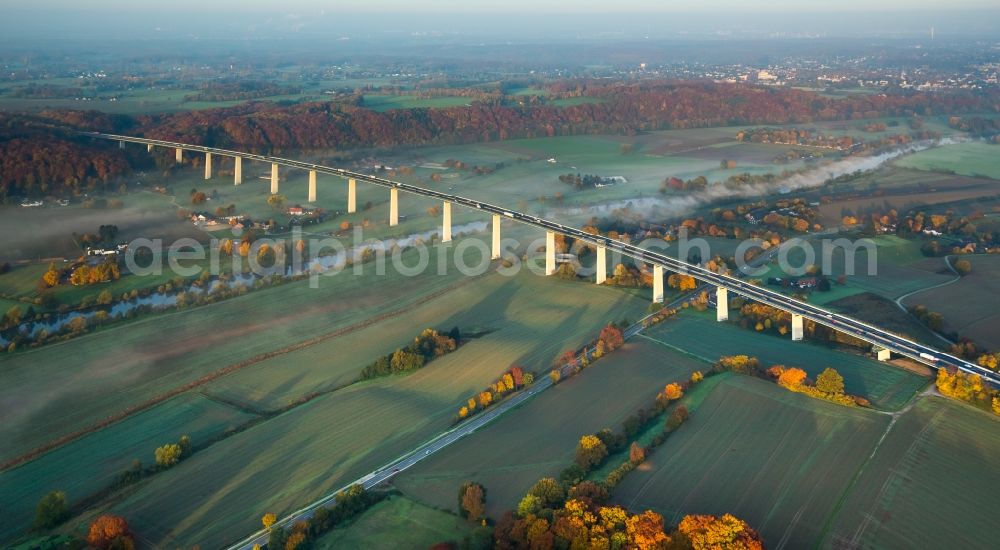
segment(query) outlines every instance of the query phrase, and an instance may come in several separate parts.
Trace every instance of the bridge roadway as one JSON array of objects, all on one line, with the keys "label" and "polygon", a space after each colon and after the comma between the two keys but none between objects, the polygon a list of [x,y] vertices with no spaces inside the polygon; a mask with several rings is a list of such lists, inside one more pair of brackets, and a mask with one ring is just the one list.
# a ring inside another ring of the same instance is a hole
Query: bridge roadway
[{"label": "bridge roadway", "polygon": [[518,222],[565,235],[589,244],[601,246],[650,264],[660,266],[670,271],[688,274],[702,281],[832,328],[932,367],[954,367],[968,373],[976,374],[995,386],[1000,386],[1000,374],[978,365],[917,342],[910,340],[844,315],[834,313],[768,289],[756,286],[731,276],[718,274],[699,266],[647,249],[598,235],[593,235],[574,228],[477,200],[351,171],[283,158],[159,140],[92,132],[80,132],[90,137],[209,153],[216,155],[237,157],[361,181],[378,186],[436,199],[503,216]]}]

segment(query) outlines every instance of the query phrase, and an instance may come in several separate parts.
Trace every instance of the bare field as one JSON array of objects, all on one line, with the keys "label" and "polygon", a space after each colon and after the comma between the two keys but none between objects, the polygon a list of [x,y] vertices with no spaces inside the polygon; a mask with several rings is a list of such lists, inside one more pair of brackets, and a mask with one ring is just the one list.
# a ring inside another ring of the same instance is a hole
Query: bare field
[{"label": "bare field", "polygon": [[1000,422],[997,417],[962,404],[939,397],[924,397],[899,419],[883,442],[849,494],[824,541],[824,548],[990,548],[995,546],[994,512],[1000,504],[1000,497],[996,490],[1000,483],[1000,474],[995,467],[995,460],[1000,450],[1000,439],[996,435]]},{"label": "bare field", "polygon": [[652,509],[663,514],[667,523],[676,523],[685,514],[716,514],[731,513],[743,519],[759,531],[768,547],[812,547],[820,541],[824,521],[835,510],[839,497],[884,431],[890,418],[870,411],[848,408],[793,393],[764,380],[734,375],[720,383],[699,406],[691,419],[666,441],[644,464],[628,475],[613,493],[613,501],[634,510]]}]

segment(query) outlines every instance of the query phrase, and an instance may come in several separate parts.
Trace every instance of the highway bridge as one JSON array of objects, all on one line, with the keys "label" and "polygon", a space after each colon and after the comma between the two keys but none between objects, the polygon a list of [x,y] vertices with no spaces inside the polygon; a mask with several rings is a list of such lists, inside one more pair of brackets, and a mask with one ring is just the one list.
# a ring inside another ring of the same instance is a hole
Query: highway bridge
[{"label": "highway bridge", "polygon": [[504,218],[546,230],[546,274],[553,274],[556,268],[555,235],[561,234],[594,246],[597,251],[597,284],[606,280],[606,253],[608,249],[651,265],[654,272],[653,300],[663,302],[663,271],[683,273],[716,287],[717,318],[724,321],[728,316],[728,293],[732,292],[790,313],[792,318],[792,339],[802,340],[804,320],[829,327],[894,353],[935,368],[956,368],[965,372],[978,375],[991,384],[1000,387],[1000,375],[981,366],[844,315],[838,314],[753,284],[732,276],[716,273],[708,269],[650,250],[523,213],[477,200],[351,171],[283,158],[167,141],[95,132],[80,132],[87,137],[119,141],[122,147],[127,143],[145,144],[150,152],[154,146],[174,149],[179,163],[185,150],[206,154],[205,178],[211,178],[212,155],[236,158],[235,184],[242,184],[242,160],[246,159],[271,164],[271,193],[277,193],[280,185],[278,166],[309,171],[309,201],[316,201],[316,174],[331,175],[348,180],[348,212],[356,212],[355,185],[359,181],[388,189],[390,193],[390,225],[398,225],[398,191],[442,200],[443,206],[442,241],[451,241],[451,205],[455,204],[493,215],[493,259],[500,258],[500,221]]}]

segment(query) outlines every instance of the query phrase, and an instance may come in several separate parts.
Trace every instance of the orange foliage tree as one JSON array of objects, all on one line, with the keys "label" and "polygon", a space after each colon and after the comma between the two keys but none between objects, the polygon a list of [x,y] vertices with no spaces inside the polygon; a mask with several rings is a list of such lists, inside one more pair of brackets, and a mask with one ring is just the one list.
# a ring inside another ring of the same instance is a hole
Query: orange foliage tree
[{"label": "orange foliage tree", "polygon": [[100,516],[94,520],[89,529],[87,540],[88,545],[94,548],[101,549],[105,549],[109,548],[114,544],[116,548],[130,549],[134,547],[132,537],[127,523],[125,519],[119,516],[107,514]]}]

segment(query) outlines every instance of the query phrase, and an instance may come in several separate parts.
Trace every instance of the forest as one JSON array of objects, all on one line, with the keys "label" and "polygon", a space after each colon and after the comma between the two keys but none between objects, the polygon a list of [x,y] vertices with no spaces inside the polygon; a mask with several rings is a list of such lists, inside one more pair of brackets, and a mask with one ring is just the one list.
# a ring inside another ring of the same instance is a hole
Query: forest
[{"label": "forest", "polygon": [[1000,110],[1000,92],[941,94],[918,93],[827,98],[809,91],[730,84],[644,81],[640,83],[573,82],[549,85],[554,92],[599,98],[603,101],[562,107],[547,105],[510,105],[499,99],[476,101],[466,106],[402,109],[377,112],[348,101],[312,102],[286,105],[269,102],[251,102],[232,107],[157,115],[131,116],[68,110],[43,111],[29,124],[23,116],[3,115],[0,119],[0,152],[4,160],[0,192],[4,196],[78,193],[129,171],[127,160],[108,146],[83,145],[58,127],[113,132],[188,143],[273,153],[296,149],[352,149],[409,145],[460,144],[522,138],[605,133],[631,135],[646,131],[717,126],[798,124],[821,120],[851,120],[892,116],[955,114]]}]

